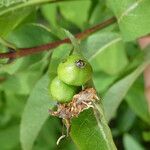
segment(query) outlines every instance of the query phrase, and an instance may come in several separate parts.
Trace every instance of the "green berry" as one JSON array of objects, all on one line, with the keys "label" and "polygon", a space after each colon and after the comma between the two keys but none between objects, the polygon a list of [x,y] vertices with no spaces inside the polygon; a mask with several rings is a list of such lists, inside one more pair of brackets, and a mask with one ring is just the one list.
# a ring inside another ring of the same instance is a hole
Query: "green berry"
[{"label": "green berry", "polygon": [[58,79],[60,78],[57,77],[53,79],[50,85],[50,92],[53,98],[58,101],[61,102],[67,102],[71,101],[73,97],[76,93],[78,91],[79,87],[77,87],[65,84],[65,83]]},{"label": "green berry", "polygon": [[91,79],[92,75],[92,68],[90,64],[88,63],[86,59],[78,55],[74,54],[74,55],[69,56],[66,60],[60,63],[58,67],[58,75],[59,79],[63,81],[65,83],[70,85],[79,86],[84,85],[87,81]]}]

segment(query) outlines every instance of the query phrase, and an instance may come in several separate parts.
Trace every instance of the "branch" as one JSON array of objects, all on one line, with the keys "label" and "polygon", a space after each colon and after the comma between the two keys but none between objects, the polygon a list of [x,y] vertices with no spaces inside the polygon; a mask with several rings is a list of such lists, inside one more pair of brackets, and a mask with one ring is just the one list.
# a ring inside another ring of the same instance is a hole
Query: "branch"
[{"label": "branch", "polygon": [[[68,38],[64,38],[66,39],[61,40],[46,44],[35,47],[29,48],[21,48],[16,51],[3,53],[0,53],[0,59],[9,58],[13,58],[11,59],[23,57],[29,55],[33,54],[47,50],[53,49],[54,48],[62,44],[67,43],[71,43],[70,39]],[[81,40],[85,39],[87,37],[93,33],[106,27],[116,22],[116,18],[114,17],[111,18],[97,25],[82,32],[75,35],[75,37]]]}]

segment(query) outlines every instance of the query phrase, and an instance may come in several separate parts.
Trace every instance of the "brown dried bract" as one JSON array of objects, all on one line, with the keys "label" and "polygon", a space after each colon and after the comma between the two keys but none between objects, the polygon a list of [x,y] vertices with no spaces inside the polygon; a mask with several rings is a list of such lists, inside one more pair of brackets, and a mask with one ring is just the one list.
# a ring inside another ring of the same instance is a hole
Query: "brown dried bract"
[{"label": "brown dried bract", "polygon": [[75,95],[74,96],[71,102],[62,104],[58,104],[57,107],[57,111],[50,110],[50,114],[54,116],[56,116],[60,118],[68,120],[74,117],[78,117],[79,114],[86,109],[91,108],[89,107],[93,107],[93,102],[96,100],[98,100],[97,93],[96,95],[96,90],[93,88],[88,88],[84,90],[83,90],[77,94]]},{"label": "brown dried bract", "polygon": [[[75,95],[74,96],[71,102],[62,104],[58,104],[57,106],[57,110],[56,111],[50,110],[49,109],[50,115],[55,116],[56,116],[63,119],[63,123],[65,124],[67,132],[67,136],[69,135],[71,123],[70,125],[70,119],[74,117],[78,117],[79,114],[86,109],[91,108],[91,107],[94,108],[93,102],[94,103],[97,99],[98,101],[98,95],[97,97],[96,90],[93,88],[87,88],[83,90],[82,91]],[[57,146],[61,140],[62,139],[66,136],[64,135],[62,135],[57,141]]]}]

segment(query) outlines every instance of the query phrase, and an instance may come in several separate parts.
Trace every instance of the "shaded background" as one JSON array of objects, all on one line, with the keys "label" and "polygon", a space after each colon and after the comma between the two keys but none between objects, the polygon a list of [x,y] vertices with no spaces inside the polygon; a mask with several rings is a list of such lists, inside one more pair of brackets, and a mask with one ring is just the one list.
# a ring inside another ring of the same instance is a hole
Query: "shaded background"
[{"label": "shaded background", "polygon": [[[24,6],[22,9],[6,12],[9,8],[14,8],[22,3],[15,2],[8,7],[4,6],[0,8],[0,36],[15,44],[18,48],[32,47],[65,38],[65,35],[61,34],[59,28],[60,27],[67,29],[73,34],[78,33],[107,19],[115,15],[118,19],[118,24],[114,24],[90,36],[85,40],[81,42],[84,56],[88,58],[93,53],[92,57],[89,60],[94,70],[93,77],[94,83],[98,92],[101,96],[107,109],[106,115],[110,120],[109,124],[112,131],[113,137],[116,145],[119,150],[145,150],[150,148],[150,116],[148,112],[148,105],[144,93],[144,81],[142,73],[137,71],[130,80],[125,80],[125,86],[121,86],[116,83],[123,80],[129,75],[134,72],[137,67],[143,62],[143,59],[137,39],[150,32],[149,22],[147,18],[150,18],[149,8],[145,7],[150,3],[146,0],[144,4],[139,4],[139,7],[133,13],[128,12],[130,7],[130,1],[122,2],[107,0],[109,1],[95,0],[83,0],[81,1],[70,1],[34,6],[28,7]],[[48,51],[15,60],[11,63],[6,65],[7,60],[0,60],[1,64],[0,65],[0,150],[21,150],[19,131],[20,133],[20,123],[23,111],[27,101],[39,79],[45,74],[49,67],[50,57],[51,51]],[[56,146],[56,142],[62,131],[62,124],[61,120],[53,117],[49,117],[36,139],[32,150],[64,150],[76,150],[77,148],[70,138],[63,140],[59,146]],[[62,49],[67,51],[71,49],[71,45],[65,44],[55,49],[58,51]],[[107,93],[113,85],[116,86],[116,90],[113,89],[115,94],[115,98]],[[6,52],[7,48],[1,44],[0,47],[0,52]],[[112,106],[107,100],[105,104],[105,98],[113,101]],[[128,93],[125,92],[125,96],[121,95],[124,91],[128,91]],[[142,22],[140,17],[143,15]],[[111,109],[115,109],[114,113]],[[147,14],[144,17],[143,13]],[[132,31],[134,27],[134,32]]]}]

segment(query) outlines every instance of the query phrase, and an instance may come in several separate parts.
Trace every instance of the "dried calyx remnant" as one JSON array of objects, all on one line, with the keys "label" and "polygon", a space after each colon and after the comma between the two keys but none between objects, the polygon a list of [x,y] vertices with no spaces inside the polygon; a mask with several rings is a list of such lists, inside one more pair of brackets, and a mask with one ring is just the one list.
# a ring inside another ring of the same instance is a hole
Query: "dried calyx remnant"
[{"label": "dried calyx remnant", "polygon": [[[58,118],[62,118],[67,129],[67,135],[68,135],[70,128],[70,122],[71,118],[76,117],[78,117],[81,112],[87,109],[92,107],[93,109],[94,107],[94,105],[93,105],[95,101],[99,99],[96,93],[96,90],[93,88],[87,88],[83,90],[78,93],[79,94],[74,95],[72,101],[68,103],[62,103],[64,104],[59,103],[57,106],[57,110],[56,111],[50,110],[49,109],[50,115],[60,117]],[[61,139],[63,138],[61,137],[60,137]],[[64,135],[63,136],[64,138]]]}]

